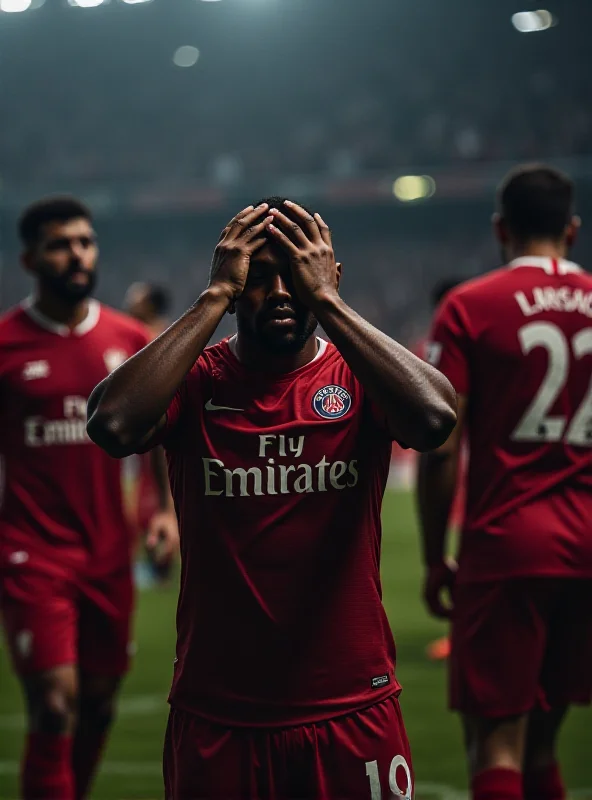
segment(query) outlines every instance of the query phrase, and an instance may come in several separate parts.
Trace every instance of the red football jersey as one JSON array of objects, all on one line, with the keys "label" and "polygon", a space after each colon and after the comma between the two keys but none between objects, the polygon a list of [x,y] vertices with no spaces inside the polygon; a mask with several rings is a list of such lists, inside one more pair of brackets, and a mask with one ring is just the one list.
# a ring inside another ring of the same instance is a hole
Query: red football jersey
[{"label": "red football jersey", "polygon": [[400,690],[395,678],[395,646],[381,599],[379,567],[381,540],[381,503],[389,468],[391,440],[379,413],[368,401],[361,386],[335,347],[319,339],[318,357],[293,373],[275,375],[244,368],[235,356],[231,339],[206,349],[181,386],[168,411],[166,428],[160,439],[167,452],[172,491],[181,526],[182,576],[177,620],[178,642],[171,702],[180,708],[229,725],[291,725],[337,716],[377,702]]},{"label": "red football jersey", "polygon": [[58,574],[70,573],[75,569],[79,575],[101,576],[129,565],[132,530],[124,510],[121,483],[122,462],[108,457],[86,434],[86,402],[94,387],[114,369],[148,342],[148,337],[141,326],[120,313],[91,301],[86,319],[72,331],[47,319],[26,302],[0,318],[0,450],[2,459],[3,497],[0,509],[0,564],[27,563],[32,567]]},{"label": "red football jersey", "polygon": [[530,575],[592,577],[592,278],[572,262],[527,256],[452,291],[436,317],[429,347],[429,360],[447,376],[459,394],[468,396],[467,428],[470,454],[466,510],[459,564],[459,580],[478,580]]}]

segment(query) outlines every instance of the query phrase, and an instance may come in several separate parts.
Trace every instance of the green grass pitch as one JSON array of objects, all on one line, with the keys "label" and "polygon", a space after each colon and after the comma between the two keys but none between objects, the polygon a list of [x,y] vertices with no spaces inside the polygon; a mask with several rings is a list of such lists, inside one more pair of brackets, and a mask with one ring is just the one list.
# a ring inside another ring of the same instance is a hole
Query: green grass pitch
[{"label": "green grass pitch", "polygon": [[[385,603],[398,646],[398,675],[405,688],[401,700],[413,752],[417,786],[417,800],[458,800],[466,796],[466,779],[458,720],[445,709],[445,666],[428,662],[424,649],[431,639],[445,632],[445,627],[429,618],[420,602],[420,568],[416,526],[412,498],[405,493],[390,492],[384,500],[384,537],[382,568]],[[166,696],[171,674],[174,651],[174,621],[176,589],[141,593],[136,628],[138,651],[134,669],[125,683],[119,716],[93,796],[93,800],[157,800],[162,797],[160,762],[163,736],[167,715]],[[22,705],[18,686],[9,672],[5,649],[0,649],[0,800],[14,800],[17,796],[17,773],[23,733]],[[574,798],[592,798],[592,769],[592,713],[587,708],[572,711],[563,734],[561,754],[566,780]]]}]

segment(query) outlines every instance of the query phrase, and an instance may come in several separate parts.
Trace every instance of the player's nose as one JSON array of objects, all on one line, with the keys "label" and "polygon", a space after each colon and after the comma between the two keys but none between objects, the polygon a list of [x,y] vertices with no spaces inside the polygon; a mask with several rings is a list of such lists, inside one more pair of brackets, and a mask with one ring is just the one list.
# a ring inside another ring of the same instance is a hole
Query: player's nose
[{"label": "player's nose", "polygon": [[291,299],[291,293],[289,287],[286,282],[280,274],[276,274],[272,279],[269,290],[269,298],[274,300],[277,302],[278,299],[285,300]]}]

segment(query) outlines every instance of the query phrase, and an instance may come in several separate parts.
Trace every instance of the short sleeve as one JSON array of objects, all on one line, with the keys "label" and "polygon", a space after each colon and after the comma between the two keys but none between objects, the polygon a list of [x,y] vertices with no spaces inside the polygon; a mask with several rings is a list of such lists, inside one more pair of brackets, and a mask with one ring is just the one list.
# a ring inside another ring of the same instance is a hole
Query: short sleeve
[{"label": "short sleeve", "polygon": [[167,409],[165,425],[148,441],[136,452],[145,452],[159,445],[164,446],[167,450],[174,449],[183,437],[184,420],[189,406],[197,408],[203,392],[204,371],[199,359],[177,389]]},{"label": "short sleeve", "polygon": [[435,316],[430,335],[426,343],[424,357],[426,361],[435,367],[447,377],[457,392],[464,395],[468,394],[469,388],[469,359],[470,337],[467,320],[466,312],[459,298],[453,293],[442,305]]}]

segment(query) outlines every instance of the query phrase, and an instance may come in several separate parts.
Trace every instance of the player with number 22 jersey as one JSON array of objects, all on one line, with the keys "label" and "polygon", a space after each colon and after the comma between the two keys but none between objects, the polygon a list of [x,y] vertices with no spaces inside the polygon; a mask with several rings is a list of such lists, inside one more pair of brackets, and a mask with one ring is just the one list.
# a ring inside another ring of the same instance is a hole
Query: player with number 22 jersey
[{"label": "player with number 22 jersey", "polygon": [[[567,177],[548,167],[527,165],[510,174],[501,187],[495,225],[507,266],[460,286],[449,294],[435,319],[427,356],[452,382],[459,397],[459,421],[456,432],[438,452],[421,456],[419,491],[426,566],[425,599],[435,616],[452,616],[450,675],[451,706],[463,714],[473,800],[564,800],[565,792],[556,754],[559,731],[569,704],[591,702],[592,686],[592,277],[567,257],[580,223],[573,213],[573,185]],[[468,434],[469,460],[466,509],[456,575],[445,557],[445,543],[463,429]],[[451,589],[452,607],[442,603],[444,588]]]},{"label": "player with number 22 jersey", "polygon": [[458,581],[487,580],[527,575],[592,577],[592,277],[572,262],[541,257],[521,257],[505,267],[456,289],[437,316],[431,339],[431,359],[451,381],[459,394],[473,398],[478,414],[468,407],[467,426],[471,452],[467,500]]}]

